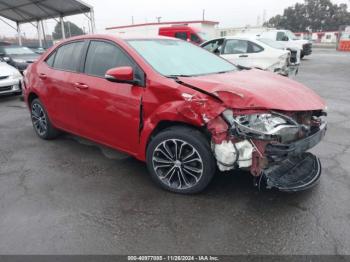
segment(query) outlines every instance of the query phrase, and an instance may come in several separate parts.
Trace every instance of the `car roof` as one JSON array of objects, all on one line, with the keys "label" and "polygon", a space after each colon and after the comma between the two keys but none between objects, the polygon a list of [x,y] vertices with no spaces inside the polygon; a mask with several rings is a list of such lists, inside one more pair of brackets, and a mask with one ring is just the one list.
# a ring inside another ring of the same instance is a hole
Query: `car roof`
[{"label": "car roof", "polygon": [[178,41],[182,41],[180,40],[175,38],[162,36],[149,37],[145,36],[139,36],[133,37],[125,36],[118,36],[111,34],[90,34],[86,35],[83,35],[69,38],[64,40],[59,43],[62,43],[77,40],[99,39],[105,39],[115,41],[119,41],[138,40],[157,40],[166,39]]}]

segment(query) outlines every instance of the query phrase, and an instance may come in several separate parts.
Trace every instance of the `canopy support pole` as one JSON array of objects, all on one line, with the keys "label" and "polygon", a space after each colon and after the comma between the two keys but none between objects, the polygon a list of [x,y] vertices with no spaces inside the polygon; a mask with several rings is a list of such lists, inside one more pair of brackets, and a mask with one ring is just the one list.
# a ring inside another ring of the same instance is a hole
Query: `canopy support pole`
[{"label": "canopy support pole", "polygon": [[91,33],[94,34],[96,30],[95,19],[94,13],[94,9],[92,8],[91,7],[90,13],[90,17],[91,29]]},{"label": "canopy support pole", "polygon": [[20,23],[17,22],[17,27],[18,39],[18,43],[21,47],[22,45],[22,37],[21,32]]},{"label": "canopy support pole", "polygon": [[39,47],[41,48],[43,47],[42,38],[40,24],[41,21],[38,20],[37,23],[37,31],[39,43]]},{"label": "canopy support pole", "polygon": [[64,24],[63,17],[60,17],[60,21],[62,34],[62,39],[66,39],[65,29]]}]

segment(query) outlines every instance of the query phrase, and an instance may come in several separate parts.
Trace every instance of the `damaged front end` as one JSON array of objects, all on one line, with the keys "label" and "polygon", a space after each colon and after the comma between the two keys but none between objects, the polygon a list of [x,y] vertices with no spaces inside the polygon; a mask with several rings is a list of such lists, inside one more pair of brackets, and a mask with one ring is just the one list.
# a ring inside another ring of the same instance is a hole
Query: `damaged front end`
[{"label": "damaged front end", "polygon": [[249,170],[252,175],[257,178],[256,181],[264,181],[268,189],[275,188],[287,192],[293,192],[305,190],[315,185],[319,180],[321,173],[321,165],[319,159],[315,156],[306,152],[318,144],[326,134],[327,126],[324,116],[327,115],[322,111],[294,112],[278,112],[272,111],[263,113],[258,111],[254,112],[253,111],[243,114],[242,111],[226,110],[223,114],[216,119],[207,124],[208,128],[212,135],[212,149],[217,160],[218,166],[221,171],[229,171],[237,169],[242,169]]}]

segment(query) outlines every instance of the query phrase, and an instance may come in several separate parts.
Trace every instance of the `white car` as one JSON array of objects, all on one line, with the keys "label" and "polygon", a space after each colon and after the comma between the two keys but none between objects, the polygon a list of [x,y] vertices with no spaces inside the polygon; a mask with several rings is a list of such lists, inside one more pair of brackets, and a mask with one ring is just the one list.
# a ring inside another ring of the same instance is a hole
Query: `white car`
[{"label": "white car", "polygon": [[19,71],[15,68],[9,65],[0,58],[0,96],[3,95],[10,95],[14,94],[15,95],[19,94],[18,95],[22,93],[22,76]]},{"label": "white car", "polygon": [[289,67],[291,54],[289,50],[282,50],[274,48],[258,40],[254,37],[246,36],[227,36],[227,37],[211,40],[202,44],[201,47],[202,47],[209,51],[217,54],[234,64],[244,67],[254,68],[258,68],[262,70],[274,72],[286,76],[291,72]]},{"label": "white car", "polygon": [[269,39],[276,41],[282,42],[286,45],[291,48],[296,48],[294,47],[301,49],[301,53],[300,56],[301,60],[305,56],[311,55],[312,53],[312,42],[308,40],[303,40],[296,37],[294,33],[289,30],[271,30],[263,32],[262,33],[258,35],[257,34],[258,38]]}]

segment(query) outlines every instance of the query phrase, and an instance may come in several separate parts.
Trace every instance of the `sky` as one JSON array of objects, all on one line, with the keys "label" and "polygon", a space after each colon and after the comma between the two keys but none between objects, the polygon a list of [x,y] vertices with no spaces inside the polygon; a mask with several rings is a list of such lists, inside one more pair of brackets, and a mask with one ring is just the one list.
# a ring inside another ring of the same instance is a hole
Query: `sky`
[{"label": "sky", "polygon": [[[282,14],[285,8],[301,1],[291,0],[224,0],[220,1],[206,0],[130,0],[123,1],[117,0],[82,0],[94,7],[97,31],[102,34],[106,27],[132,24],[132,16],[135,23],[155,22],[157,17],[162,17],[160,21],[170,21],[201,20],[203,9],[205,9],[205,16],[206,20],[212,20],[220,22],[220,27],[237,27],[249,25],[256,26],[259,15],[262,22],[265,10],[267,19],[277,14]],[[88,30],[88,19],[82,15],[67,18],[66,21],[71,21]],[[0,36],[15,36],[15,31],[0,21]],[[33,25],[23,25],[22,30],[28,37],[35,37],[36,34]],[[51,32],[56,23],[54,19],[46,21],[46,30]],[[335,3],[345,3],[350,4],[350,0],[331,0]]]}]

